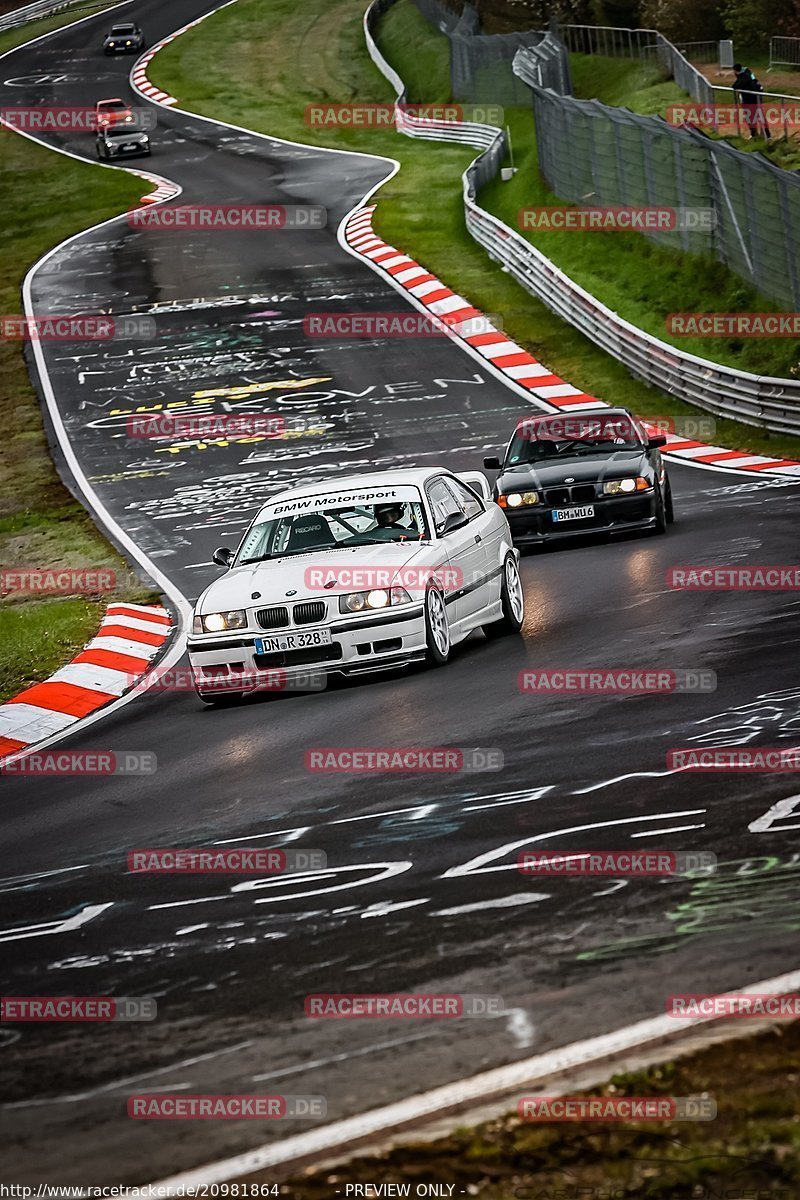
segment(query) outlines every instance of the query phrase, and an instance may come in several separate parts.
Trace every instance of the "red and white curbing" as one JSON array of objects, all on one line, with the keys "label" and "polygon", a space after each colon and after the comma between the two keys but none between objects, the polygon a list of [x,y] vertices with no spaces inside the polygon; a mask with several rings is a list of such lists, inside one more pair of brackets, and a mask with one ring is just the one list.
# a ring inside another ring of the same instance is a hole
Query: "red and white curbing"
[{"label": "red and white curbing", "polygon": [[4,758],[64,731],[67,727],[122,696],[148,671],[150,662],[160,651],[170,637],[173,622],[163,606],[116,603],[109,605],[98,634],[73,661],[53,674],[48,680],[34,685],[0,706],[0,766]]},{"label": "red and white curbing", "polygon": [[177,98],[155,87],[147,77],[147,68],[157,52],[187,31],[199,24],[212,14],[208,13],[182,27],[159,41],[146,51],[135,63],[130,76],[132,85],[136,91],[155,102],[168,106],[178,104]]},{"label": "red and white curbing", "polygon": [[[578,411],[606,406],[604,402],[565,382],[502,332],[494,329],[485,319],[481,322],[484,331],[477,334],[464,333],[464,324],[482,316],[467,300],[455,293],[412,258],[385,242],[375,234],[372,221],[376,206],[370,205],[357,210],[347,220],[344,233],[345,239],[352,250],[385,274],[434,315],[448,320],[448,334],[469,346],[493,368],[529,392],[538,403],[555,411]],[[677,459],[710,466],[799,477],[800,462],[747,453],[709,445],[668,433],[664,453]]]},{"label": "red and white curbing", "polygon": [[165,178],[139,169],[126,168],[132,173],[151,184],[155,185],[155,190],[142,196],[140,202],[150,204],[161,203],[174,198],[181,194],[182,189],[178,186]]}]

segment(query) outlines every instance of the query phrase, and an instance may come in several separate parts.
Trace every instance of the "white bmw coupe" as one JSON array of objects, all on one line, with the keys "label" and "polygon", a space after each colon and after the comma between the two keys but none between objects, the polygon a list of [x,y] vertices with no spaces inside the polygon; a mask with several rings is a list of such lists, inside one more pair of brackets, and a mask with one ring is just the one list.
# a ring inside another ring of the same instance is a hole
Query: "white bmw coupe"
[{"label": "white bmw coupe", "polygon": [[441,467],[383,472],[324,481],[276,494],[260,509],[237,550],[217,549],[212,561],[228,569],[199,596],[187,647],[198,696],[209,703],[230,702],[256,687],[259,677],[279,671],[289,677],[317,672],[351,675],[380,671],[422,661],[435,665],[446,664],[452,647],[480,626],[488,637],[519,632],[523,622],[524,601],[519,569],[519,553],[513,546],[506,516],[490,498],[488,483],[481,473],[458,476]]}]

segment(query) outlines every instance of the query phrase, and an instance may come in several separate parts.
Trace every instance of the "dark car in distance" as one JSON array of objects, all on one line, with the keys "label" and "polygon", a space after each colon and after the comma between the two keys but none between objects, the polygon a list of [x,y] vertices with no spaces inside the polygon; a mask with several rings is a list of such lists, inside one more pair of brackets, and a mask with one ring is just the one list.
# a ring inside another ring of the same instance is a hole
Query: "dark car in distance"
[{"label": "dark car in distance", "polygon": [[483,467],[500,471],[492,494],[507,516],[515,546],[530,547],[560,539],[596,533],[611,534],[637,530],[664,533],[674,518],[671,488],[659,448],[667,442],[664,435],[650,436],[640,421],[624,408],[599,408],[578,412],[526,417],[516,426],[503,458],[485,457]]},{"label": "dark car in distance", "polygon": [[109,55],[121,53],[134,53],[144,51],[146,45],[141,28],[133,22],[114,24],[104,39],[103,46],[104,54]]}]

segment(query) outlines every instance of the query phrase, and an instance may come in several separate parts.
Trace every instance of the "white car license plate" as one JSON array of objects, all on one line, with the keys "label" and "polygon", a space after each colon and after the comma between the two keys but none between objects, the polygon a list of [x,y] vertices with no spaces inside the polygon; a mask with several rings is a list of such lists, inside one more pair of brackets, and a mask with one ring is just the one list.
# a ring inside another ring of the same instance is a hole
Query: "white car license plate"
[{"label": "white car license plate", "polygon": [[573,520],[590,518],[595,515],[595,509],[594,504],[566,509],[555,509],[552,513],[553,520],[558,523]]},{"label": "white car license plate", "polygon": [[328,645],[332,643],[331,631],[327,628],[288,632],[271,637],[255,638],[255,651],[258,655],[311,648],[324,645]]}]

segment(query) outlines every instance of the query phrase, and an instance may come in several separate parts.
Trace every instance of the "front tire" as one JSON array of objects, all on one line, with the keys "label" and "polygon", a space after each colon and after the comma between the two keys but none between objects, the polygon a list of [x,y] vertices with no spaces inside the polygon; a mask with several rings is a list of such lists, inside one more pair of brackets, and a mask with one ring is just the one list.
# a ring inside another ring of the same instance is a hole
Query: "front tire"
[{"label": "front tire", "polygon": [[500,595],[503,615],[500,619],[482,626],[484,634],[488,639],[520,633],[524,618],[524,595],[518,566],[515,555],[509,551],[504,561]]},{"label": "front tire", "polygon": [[660,487],[657,486],[655,515],[656,521],[654,528],[654,533],[661,536],[667,532],[667,514],[663,492]]},{"label": "front tire", "polygon": [[426,642],[426,661],[429,666],[444,666],[450,657],[451,643],[449,625],[444,597],[437,587],[429,587],[426,593],[424,611]]}]

